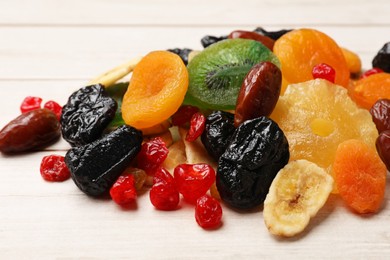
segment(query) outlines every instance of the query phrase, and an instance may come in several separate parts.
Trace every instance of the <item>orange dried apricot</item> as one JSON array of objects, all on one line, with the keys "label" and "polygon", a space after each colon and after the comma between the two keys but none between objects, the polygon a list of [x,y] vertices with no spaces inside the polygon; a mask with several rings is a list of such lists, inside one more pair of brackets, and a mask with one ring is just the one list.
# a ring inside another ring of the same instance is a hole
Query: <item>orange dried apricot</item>
[{"label": "orange dried apricot", "polygon": [[275,43],[274,48],[274,52],[281,62],[282,73],[285,81],[289,83],[299,83],[313,79],[312,74],[312,68],[316,65],[322,63],[326,63],[336,70],[336,78],[335,83],[342,86],[347,87],[349,82],[349,71],[348,66],[341,49],[334,40],[322,32],[312,29],[297,29],[283,35]]},{"label": "orange dried apricot", "polygon": [[385,98],[390,99],[390,73],[377,73],[368,77],[360,79],[361,80],[356,81],[354,85],[350,89],[349,93],[353,100],[361,107],[366,109],[370,109],[374,105],[377,100]]},{"label": "orange dried apricot", "polygon": [[333,172],[336,185],[341,197],[349,207],[358,213],[372,213],[376,212],[380,209],[384,196],[386,181],[386,176],[387,172],[386,167],[374,149],[371,148],[362,141],[355,139],[350,139],[340,144],[337,149],[333,166]]},{"label": "orange dried apricot", "polygon": [[361,61],[358,55],[355,53],[345,48],[341,48],[343,54],[347,63],[348,68],[351,75],[359,75],[361,71],[362,67]]},{"label": "orange dried apricot", "polygon": [[134,69],[127,91],[124,96],[122,106],[122,115],[125,123],[141,130],[155,126],[168,119],[171,115],[175,113],[182,103],[188,87],[188,73],[185,65],[179,56],[167,51],[154,51],[145,56]]}]

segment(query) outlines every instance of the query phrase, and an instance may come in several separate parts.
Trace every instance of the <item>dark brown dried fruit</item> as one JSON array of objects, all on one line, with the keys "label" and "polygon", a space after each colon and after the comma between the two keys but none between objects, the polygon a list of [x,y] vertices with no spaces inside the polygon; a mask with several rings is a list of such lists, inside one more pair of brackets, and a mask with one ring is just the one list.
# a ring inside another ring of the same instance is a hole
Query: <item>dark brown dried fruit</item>
[{"label": "dark brown dried fruit", "polygon": [[390,100],[388,99],[380,99],[371,107],[370,112],[372,116],[373,122],[374,122],[379,133],[380,133],[386,130],[390,130]]},{"label": "dark brown dried fruit", "polygon": [[60,125],[56,116],[51,110],[45,109],[37,109],[22,114],[7,124],[0,132],[0,151],[4,153],[14,153],[30,151],[50,145],[60,137]]},{"label": "dark brown dried fruit", "polygon": [[94,196],[98,196],[108,192],[121,173],[125,170],[141,149],[142,137],[142,133],[131,126],[123,125],[102,138],[84,146],[74,147],[68,151],[65,157],[65,162],[71,173],[71,177],[79,188],[88,195]]},{"label": "dark brown dried fruit", "polygon": [[382,132],[381,132],[376,141],[376,147],[378,154],[386,166],[389,171],[390,169],[390,130],[386,130]]},{"label": "dark brown dried fruit", "polygon": [[374,58],[372,62],[373,69],[374,68],[379,68],[388,73],[390,73],[390,42],[387,42],[378,52],[376,56]]},{"label": "dark brown dried fruit", "polygon": [[76,145],[82,145],[87,144],[101,137],[104,130],[112,120],[114,118],[117,107],[117,103],[113,98],[109,97],[102,84],[93,85],[84,87],[73,93],[69,98],[67,104],[62,108],[61,123],[61,127],[63,138],[73,146]]},{"label": "dark brown dried fruit", "polygon": [[277,66],[270,62],[262,62],[252,67],[248,74],[246,76],[241,87],[237,100],[234,121],[234,125],[237,127],[246,120],[256,118],[262,116],[269,116],[272,112],[278,100],[280,94],[282,77],[280,69]]},{"label": "dark brown dried fruit", "polygon": [[270,49],[272,52],[275,41],[272,39],[264,35],[254,32],[241,30],[238,30],[231,32],[228,37],[230,39],[240,38],[243,39],[248,39],[255,40],[262,43],[264,45],[269,49]]}]

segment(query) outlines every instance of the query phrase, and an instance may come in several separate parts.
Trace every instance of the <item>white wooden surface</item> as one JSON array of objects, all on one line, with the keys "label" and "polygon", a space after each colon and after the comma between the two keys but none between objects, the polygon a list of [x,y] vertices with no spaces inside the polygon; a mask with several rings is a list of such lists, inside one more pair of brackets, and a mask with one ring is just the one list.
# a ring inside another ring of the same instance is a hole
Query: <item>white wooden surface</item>
[{"label": "white wooden surface", "polygon": [[[221,35],[236,29],[252,29],[257,26],[263,26],[268,29],[311,27],[324,31],[335,39],[339,44],[359,53],[365,68],[370,68],[371,59],[382,45],[390,39],[390,2],[386,0],[369,1],[363,0],[294,1],[286,0],[211,1],[147,0],[140,1],[122,0],[72,0],[68,1],[46,0],[0,0],[0,89],[1,93],[0,112],[0,126],[4,125],[19,114],[19,103],[28,95],[40,96],[45,100],[52,99],[64,103],[71,92],[82,86],[92,77],[135,56],[142,55],[152,50],[179,47],[201,48],[199,39],[206,34]],[[60,142],[44,151],[18,156],[0,156],[0,259],[195,259],[259,259],[282,258],[306,259],[321,258],[388,259],[390,255],[390,196],[387,190],[382,211],[377,215],[362,217],[349,212],[337,196],[332,195],[326,205],[313,220],[305,233],[292,239],[278,239],[269,234],[264,224],[261,211],[245,213],[237,212],[224,206],[223,228],[213,231],[204,231],[195,223],[193,207],[181,202],[181,209],[173,212],[161,212],[154,209],[149,201],[148,192],[140,195],[136,208],[124,210],[116,206],[112,201],[92,199],[82,194],[70,180],[63,183],[48,183],[42,180],[39,174],[39,166],[42,156],[54,153],[64,154],[68,146],[65,142]]]}]

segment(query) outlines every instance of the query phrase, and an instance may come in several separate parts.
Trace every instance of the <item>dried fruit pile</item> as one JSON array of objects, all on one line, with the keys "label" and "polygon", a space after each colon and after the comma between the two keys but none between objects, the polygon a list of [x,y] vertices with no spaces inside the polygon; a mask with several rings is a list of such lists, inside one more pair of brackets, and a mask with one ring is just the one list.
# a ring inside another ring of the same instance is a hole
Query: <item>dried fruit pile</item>
[{"label": "dried fruit pile", "polygon": [[[247,210],[263,206],[264,221],[271,233],[280,236],[292,236],[302,232],[323,205],[332,191],[338,195],[352,211],[358,214],[375,213],[381,211],[386,187],[386,177],[390,162],[390,43],[386,43],[373,60],[373,68],[363,73],[358,54],[339,46],[332,38],[322,32],[312,29],[285,30],[269,32],[260,27],[252,31],[234,31],[224,36],[206,36],[201,40],[204,50],[178,49],[151,52],[142,58],[136,58],[103,74],[72,94],[63,108],[54,101],[46,102],[42,110],[40,97],[26,97],[21,106],[22,114],[0,131],[0,151],[4,153],[16,153],[34,150],[47,146],[62,136],[72,147],[64,156],[54,155],[43,157],[40,170],[42,177],[48,181],[63,181],[71,177],[79,189],[90,196],[98,197],[109,195],[115,203],[125,207],[134,203],[140,191],[148,189],[151,203],[157,210],[171,211],[179,209],[180,202],[194,205],[195,220],[202,228],[218,228],[222,221],[222,202],[234,209]],[[131,82],[121,82],[122,78],[132,71]]]}]

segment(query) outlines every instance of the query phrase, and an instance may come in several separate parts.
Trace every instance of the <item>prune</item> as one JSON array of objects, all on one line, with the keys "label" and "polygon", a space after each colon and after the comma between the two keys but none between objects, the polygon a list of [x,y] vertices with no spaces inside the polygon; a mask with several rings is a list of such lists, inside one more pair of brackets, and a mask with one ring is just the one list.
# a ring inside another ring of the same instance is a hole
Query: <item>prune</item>
[{"label": "prune", "polygon": [[230,139],[233,134],[235,130],[234,123],[234,115],[228,112],[220,111],[213,111],[206,119],[205,128],[201,136],[201,140],[209,155],[217,162],[219,158],[224,152],[229,143]]},{"label": "prune", "polygon": [[255,32],[262,35],[266,36],[276,41],[278,39],[285,34],[291,31],[291,29],[285,29],[277,31],[267,31],[261,27],[257,27],[254,31]]},{"label": "prune", "polygon": [[390,130],[390,100],[388,99],[380,99],[371,107],[370,112],[372,116],[373,122],[374,122],[379,133],[380,133],[386,130]]},{"label": "prune", "polygon": [[44,147],[51,144],[59,138],[61,134],[60,131],[60,125],[54,113],[47,109],[36,109],[22,114],[7,124],[0,132],[0,151],[4,153],[13,153],[24,152],[33,150]]},{"label": "prune", "polygon": [[270,49],[272,52],[275,41],[272,39],[268,37],[255,32],[241,30],[238,30],[231,32],[228,37],[230,39],[240,38],[243,39],[248,39],[255,40],[262,43],[264,45],[269,49]]},{"label": "prune", "polygon": [[180,57],[183,61],[186,66],[188,63],[188,58],[189,54],[192,50],[193,49],[185,48],[182,49],[176,48],[172,49],[168,49],[168,51],[169,51],[176,54],[180,56]]},{"label": "prune", "polygon": [[67,104],[63,106],[61,118],[61,127],[63,138],[73,146],[84,145],[89,143],[99,138],[104,130],[114,117],[117,107],[117,103],[113,98],[109,97],[105,90],[103,85],[97,83],[96,85],[86,86],[73,93],[69,98]]},{"label": "prune", "polygon": [[234,133],[230,143],[225,151],[221,156],[218,163],[216,184],[221,197],[226,203],[235,208],[244,209],[249,209],[261,205],[264,201],[270,186],[278,171],[286,165],[289,159],[289,147],[287,139],[282,131],[275,122],[266,117],[260,117],[251,120],[247,120],[238,127]]},{"label": "prune", "polygon": [[205,48],[217,42],[227,39],[228,37],[227,35],[218,37],[216,36],[207,35],[205,36],[201,39],[201,43],[204,48]]},{"label": "prune", "polygon": [[65,157],[65,162],[71,173],[71,177],[79,188],[88,195],[94,196],[98,196],[106,193],[129,164],[136,156],[141,149],[142,137],[142,132],[130,126],[123,125],[107,135],[89,144],[73,148],[68,151]]},{"label": "prune", "polygon": [[383,70],[385,72],[390,73],[390,42],[387,42],[379,51],[372,61],[372,64],[373,68],[379,68]]}]

